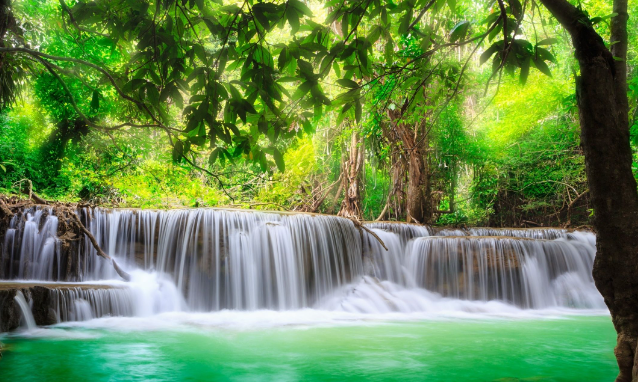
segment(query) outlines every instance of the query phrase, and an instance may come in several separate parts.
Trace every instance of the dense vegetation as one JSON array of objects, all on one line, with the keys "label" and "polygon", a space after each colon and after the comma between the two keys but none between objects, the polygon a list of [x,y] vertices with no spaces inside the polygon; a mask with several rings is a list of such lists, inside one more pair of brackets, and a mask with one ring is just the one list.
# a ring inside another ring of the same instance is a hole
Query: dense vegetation
[{"label": "dense vegetation", "polygon": [[[573,84],[579,68],[571,54],[569,38],[545,9],[532,2],[506,1],[508,22],[503,26],[499,2],[437,1],[409,1],[386,5],[378,1],[241,3],[192,1],[170,2],[68,2],[24,0],[3,5],[14,21],[5,29],[4,46],[37,47],[37,51],[51,56],[2,53],[2,109],[0,129],[0,193],[18,193],[28,178],[36,191],[47,198],[72,201],[85,200],[105,205],[156,208],[183,206],[216,206],[354,214],[364,219],[407,220],[445,224],[528,226],[589,224],[591,215]],[[585,4],[600,35],[608,35],[611,3],[591,0]],[[630,50],[628,57],[631,108],[634,115],[638,91],[635,51]],[[501,63],[499,48],[515,35],[515,50]],[[638,124],[632,126],[634,150],[638,147]],[[636,39],[636,21],[631,19],[629,36]]]}]

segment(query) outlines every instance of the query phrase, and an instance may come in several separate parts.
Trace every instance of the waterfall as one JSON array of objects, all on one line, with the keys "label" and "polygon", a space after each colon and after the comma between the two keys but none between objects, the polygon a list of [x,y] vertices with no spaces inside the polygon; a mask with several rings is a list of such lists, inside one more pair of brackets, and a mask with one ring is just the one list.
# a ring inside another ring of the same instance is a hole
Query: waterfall
[{"label": "waterfall", "polygon": [[[99,257],[87,237],[59,238],[57,232],[60,223],[51,208],[33,208],[13,217],[5,233],[0,260],[0,279],[50,283],[52,307],[58,321],[75,321],[110,316],[147,316],[170,311],[270,310],[292,310],[308,308],[362,312],[415,312],[436,310],[454,300],[464,309],[472,309],[464,302],[483,303],[492,301],[525,309],[560,307],[587,309],[605,308],[602,299],[595,288],[591,274],[595,252],[595,237],[592,233],[555,229],[497,229],[493,228],[437,229],[415,224],[383,222],[364,223],[384,244],[365,231],[359,231],[350,220],[333,216],[222,209],[182,209],[165,211],[91,208],[78,209],[77,213],[103,249],[134,277],[131,283],[113,282],[119,278],[110,263]],[[71,287],[63,282],[83,283]]]},{"label": "waterfall", "polygon": [[566,306],[584,308],[605,308],[602,299],[595,288],[591,274],[595,252],[591,245],[575,240],[560,239],[556,240],[525,240],[500,237],[439,237],[421,238],[413,241],[407,250],[408,258],[406,262],[416,286],[425,288],[453,298],[484,301],[499,300],[527,308],[544,308],[554,306]]},{"label": "waterfall", "polygon": [[35,320],[31,311],[31,308],[26,300],[24,295],[22,291],[18,290],[14,298],[20,309],[23,317],[24,323],[26,324],[27,330],[31,330],[37,327]]},{"label": "waterfall", "polygon": [[468,231],[471,236],[497,236],[516,237],[534,239],[539,239],[552,240],[568,236],[568,232],[566,229],[548,228],[517,229],[514,228],[470,228]]},{"label": "waterfall", "polygon": [[369,222],[364,224],[369,228],[374,229],[381,229],[398,235],[403,245],[415,238],[429,236],[434,232],[434,230],[426,226],[407,223],[393,222]]},{"label": "waterfall", "polygon": [[51,290],[52,308],[55,311],[58,322],[77,321],[83,321],[106,316],[133,316],[135,309],[133,296],[130,290],[123,288],[100,288],[88,289],[81,287],[70,287],[72,288],[54,289]]},{"label": "waterfall", "polygon": [[[474,228],[460,229],[446,228],[435,230],[432,236],[497,236],[549,240],[554,240],[560,238],[574,238],[579,235],[583,238],[583,233],[581,232],[558,228],[500,228],[478,227],[472,227]],[[596,237],[591,235],[592,239]]]},{"label": "waterfall", "polygon": [[[27,213],[24,220],[14,216],[11,220],[5,235],[2,257],[0,268],[0,278],[7,278],[11,275],[15,278],[45,280],[59,279],[61,269],[59,244],[57,237],[58,218],[51,215],[51,209],[34,209]],[[3,264],[8,262],[8,266]]]}]

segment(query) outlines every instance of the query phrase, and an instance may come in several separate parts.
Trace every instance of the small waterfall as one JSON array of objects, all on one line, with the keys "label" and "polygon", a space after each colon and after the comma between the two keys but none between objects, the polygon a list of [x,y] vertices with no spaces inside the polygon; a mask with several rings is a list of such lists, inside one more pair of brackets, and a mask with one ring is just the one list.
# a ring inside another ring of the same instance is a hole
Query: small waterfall
[{"label": "small waterfall", "polygon": [[135,309],[134,299],[131,290],[124,288],[95,288],[74,287],[68,288],[51,289],[52,308],[59,322],[76,321],[84,321],[96,318],[108,316],[130,316],[134,315]]},{"label": "small waterfall", "polygon": [[479,227],[475,228],[469,228],[468,231],[469,235],[474,236],[498,236],[513,237],[533,239],[552,240],[567,237],[569,233],[567,229],[549,228],[488,228]]},{"label": "small waterfall", "polygon": [[31,308],[24,295],[22,291],[18,290],[14,298],[21,310],[24,322],[26,324],[27,330],[34,330],[37,326],[35,320],[31,311]]},{"label": "small waterfall", "polygon": [[374,277],[379,280],[388,280],[394,283],[405,284],[405,277],[403,267],[404,257],[403,259],[404,246],[399,235],[379,229],[371,229],[383,242],[387,248],[387,250],[382,247],[381,243],[370,235],[366,235],[364,250],[364,257],[367,261],[368,269],[366,274]]},{"label": "small waterfall", "polygon": [[499,300],[523,307],[536,309],[557,306],[564,306],[582,308],[605,308],[602,299],[595,288],[591,274],[595,252],[594,248],[588,243],[574,240],[560,239],[552,241],[497,237],[433,237],[414,240],[408,249],[407,269],[411,270],[415,286],[422,287],[456,299],[479,300],[483,301]]},{"label": "small waterfall", "polygon": [[442,230],[437,230],[434,235],[437,236],[465,236],[469,234],[465,231],[460,229],[440,229]]},{"label": "small waterfall", "polygon": [[[493,236],[512,237],[533,239],[546,240],[554,240],[560,238],[570,238],[575,239],[575,236],[581,235],[582,239],[584,232],[570,231],[566,229],[556,228],[500,228],[478,227],[462,229],[445,228],[439,229],[435,229],[431,236]],[[590,237],[593,238],[595,244],[595,235]]]},{"label": "small waterfall", "polygon": [[26,279],[49,280],[59,279],[62,267],[59,244],[57,237],[58,218],[52,215],[50,209],[32,209],[25,214],[25,219],[14,216],[11,220],[4,239],[4,249],[0,255],[0,277],[4,279],[13,278]]},{"label": "small waterfall", "polygon": [[380,229],[397,234],[402,242],[402,245],[405,245],[411,240],[415,238],[429,236],[435,231],[427,226],[407,223],[393,222],[368,222],[364,224],[369,228],[374,229]]}]

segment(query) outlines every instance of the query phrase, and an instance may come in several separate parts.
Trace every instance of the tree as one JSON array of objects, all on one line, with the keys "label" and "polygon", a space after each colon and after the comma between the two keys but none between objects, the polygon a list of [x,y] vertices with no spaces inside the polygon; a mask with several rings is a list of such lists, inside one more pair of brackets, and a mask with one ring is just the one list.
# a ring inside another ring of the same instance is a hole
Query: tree
[{"label": "tree", "polygon": [[361,173],[364,162],[364,153],[363,140],[356,129],[352,133],[348,159],[344,160],[342,178],[345,190],[345,194],[342,203],[341,208],[338,215],[357,219],[361,219],[362,215],[361,200]]},{"label": "tree", "polygon": [[614,0],[614,16],[611,23],[611,50],[606,47],[603,40],[595,31],[590,20],[584,12],[564,0],[540,0],[571,35],[581,74],[577,80],[577,94],[581,128],[581,140],[584,151],[590,192],[595,214],[594,220],[597,233],[597,252],[593,273],[596,284],[610,310],[618,336],[617,346],[615,351],[620,371],[617,381],[638,381],[638,361],[636,348],[638,339],[638,281],[635,276],[638,265],[638,195],[636,182],[631,171],[632,157],[629,139],[627,86],[626,77],[627,29],[627,2],[623,0]]}]

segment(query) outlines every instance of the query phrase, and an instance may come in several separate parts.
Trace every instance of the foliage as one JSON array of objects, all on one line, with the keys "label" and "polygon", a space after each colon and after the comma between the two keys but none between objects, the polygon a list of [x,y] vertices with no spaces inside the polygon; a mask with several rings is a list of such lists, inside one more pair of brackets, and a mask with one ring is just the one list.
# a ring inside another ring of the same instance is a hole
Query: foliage
[{"label": "foliage", "polygon": [[[218,205],[272,209],[303,209],[320,199],[319,212],[336,213],[343,197],[342,170],[353,132],[363,135],[366,163],[360,176],[363,218],[375,219],[388,203],[386,219],[405,219],[406,163],[412,149],[397,134],[396,125],[406,126],[424,152],[433,207],[439,210],[437,224],[499,224],[503,202],[514,203],[514,210],[528,217],[564,210],[565,203],[586,190],[576,119],[573,81],[578,72],[569,40],[546,11],[523,0],[483,3],[443,0],[355,0],[322,2],[291,0],[229,2],[225,1],[17,0],[8,8],[17,24],[4,35],[0,72],[0,192],[16,192],[18,181],[29,178],[45,197],[135,207],[213,206]],[[633,148],[638,146],[638,127],[635,116],[638,87],[635,50],[637,34],[630,32],[629,81]],[[610,4],[596,0],[582,2],[588,20],[603,36],[609,35]],[[636,20],[630,20],[630,31],[636,31]]]},{"label": "foliage", "polygon": [[310,182],[309,175],[318,172],[315,149],[312,140],[306,138],[296,141],[286,152],[283,158],[286,164],[286,171],[282,173],[275,173],[265,187],[261,188],[257,193],[253,202],[248,205],[259,209],[292,209],[303,200],[304,195],[308,194],[315,185]]}]

